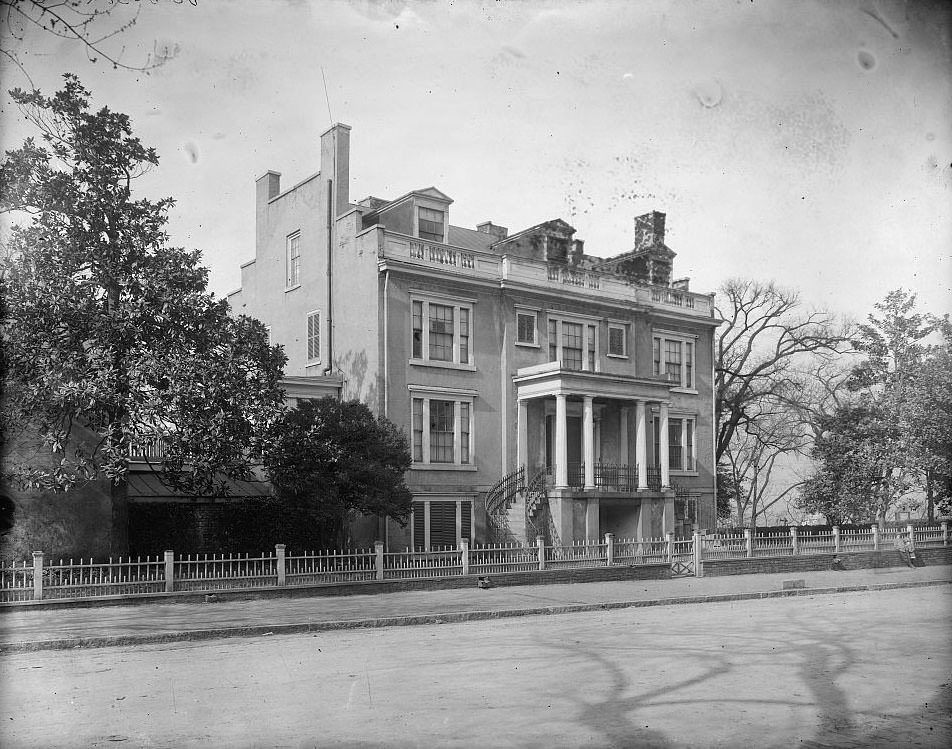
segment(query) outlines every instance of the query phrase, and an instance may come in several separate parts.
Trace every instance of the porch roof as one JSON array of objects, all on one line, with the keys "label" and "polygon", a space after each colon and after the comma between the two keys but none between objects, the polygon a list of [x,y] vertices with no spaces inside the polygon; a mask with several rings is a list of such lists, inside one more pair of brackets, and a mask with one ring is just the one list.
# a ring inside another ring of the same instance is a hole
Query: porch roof
[{"label": "porch roof", "polygon": [[611,398],[625,400],[669,400],[671,390],[678,384],[659,379],[565,369],[559,361],[518,369],[513,379],[517,387],[517,399],[529,399],[561,394]]},{"label": "porch roof", "polygon": [[271,495],[271,485],[263,481],[238,481],[223,476],[219,477],[225,484],[227,494],[212,496],[200,496],[176,493],[165,485],[157,474],[147,470],[132,470],[127,473],[128,491],[128,498],[131,503],[144,502],[169,502],[182,503],[195,502],[208,503],[223,502],[247,499],[259,499]]}]

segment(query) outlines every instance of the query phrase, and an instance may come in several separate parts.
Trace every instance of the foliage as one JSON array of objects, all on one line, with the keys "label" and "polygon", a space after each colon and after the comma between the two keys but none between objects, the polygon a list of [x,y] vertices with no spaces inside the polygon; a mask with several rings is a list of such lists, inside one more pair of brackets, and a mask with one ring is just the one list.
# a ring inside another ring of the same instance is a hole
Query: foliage
[{"label": "foliage", "polygon": [[744,490],[727,465],[718,464],[716,474],[716,504],[717,520],[724,521],[731,519],[733,505]]},{"label": "foliage", "polygon": [[815,431],[815,420],[829,407],[831,394],[835,395],[844,377],[827,378],[842,355],[850,350],[850,325],[837,322],[830,312],[805,309],[796,292],[768,283],[733,278],[720,288],[718,312],[725,322],[719,330],[715,351],[715,410],[717,430],[715,441],[716,459],[736,489],[731,498],[740,524],[749,511],[751,524],[756,524],[758,515],[781,500],[798,485],[792,483],[777,495],[770,480],[806,450]]},{"label": "foliage", "polygon": [[411,494],[404,481],[404,473],[410,468],[411,456],[406,436],[386,419],[375,417],[366,405],[358,401],[341,402],[329,397],[313,401],[303,401],[274,424],[265,459],[265,466],[278,498],[285,503],[289,513],[328,529],[331,535],[342,531],[346,519],[351,512],[367,515],[386,515],[404,524],[410,516]]},{"label": "foliage", "polygon": [[[165,451],[159,470],[167,484],[177,491],[205,494],[223,491],[222,473],[241,479],[251,478],[265,428],[282,405],[278,382],[285,359],[280,349],[268,346],[266,329],[254,319],[230,316],[227,304],[207,292],[207,270],[199,265],[200,253],[168,246],[164,229],[172,198],[155,201],[133,197],[134,179],[159,162],[155,152],[133,136],[128,116],[105,109],[90,111],[87,92],[75,77],[67,74],[65,88],[50,99],[37,92],[12,91],[13,99],[42,132],[43,146],[29,138],[19,150],[8,152],[0,168],[0,207],[31,214],[31,221],[11,231],[11,254],[3,262],[0,291],[3,302],[3,424],[10,431],[39,429],[50,451],[60,459],[53,468],[19,464],[8,466],[22,483],[35,488],[63,490],[102,474],[113,480],[114,509],[121,514],[130,449],[144,439],[159,438]],[[75,427],[92,430],[94,440],[73,440]]]},{"label": "foliage", "polygon": [[865,357],[853,370],[847,383],[855,395],[850,401],[841,403],[832,416],[824,421],[813,455],[820,465],[802,497],[801,506],[813,508],[829,517],[884,520],[888,511],[912,492],[925,491],[930,521],[934,517],[933,504],[946,502],[952,463],[952,362],[949,351],[952,329],[946,316],[941,318],[915,311],[916,295],[897,289],[875,306],[880,316],[870,315],[867,324],[859,326],[855,347]]}]

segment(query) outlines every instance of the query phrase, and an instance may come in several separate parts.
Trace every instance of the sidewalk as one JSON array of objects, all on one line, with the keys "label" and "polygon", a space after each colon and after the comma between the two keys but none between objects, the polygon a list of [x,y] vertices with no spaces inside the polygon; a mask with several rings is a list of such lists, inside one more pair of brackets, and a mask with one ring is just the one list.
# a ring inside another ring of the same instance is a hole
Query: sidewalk
[{"label": "sidewalk", "polygon": [[[790,595],[810,595],[924,585],[941,586],[952,582],[952,565],[917,568],[885,568],[844,571],[742,575],[704,578],[518,586],[443,590],[411,591],[355,596],[161,603],[66,609],[0,609],[0,652],[165,642],[366,627],[394,626],[631,607],[726,601]],[[804,579],[807,588],[781,592],[783,580]]]}]

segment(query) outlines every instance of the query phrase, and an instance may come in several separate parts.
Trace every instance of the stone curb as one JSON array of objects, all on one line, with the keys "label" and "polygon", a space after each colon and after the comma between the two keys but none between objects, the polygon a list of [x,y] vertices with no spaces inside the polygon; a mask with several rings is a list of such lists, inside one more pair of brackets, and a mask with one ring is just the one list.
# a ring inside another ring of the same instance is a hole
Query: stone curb
[{"label": "stone curb", "polygon": [[822,588],[806,588],[786,590],[686,596],[655,599],[565,605],[531,608],[469,611],[438,614],[426,614],[290,624],[244,626],[136,635],[117,635],[25,642],[0,643],[0,654],[6,654],[38,651],[169,643],[228,638],[295,634],[352,629],[454,623],[537,615],[546,615],[663,606],[805,596],[950,585],[952,581],[936,580],[842,586]]}]

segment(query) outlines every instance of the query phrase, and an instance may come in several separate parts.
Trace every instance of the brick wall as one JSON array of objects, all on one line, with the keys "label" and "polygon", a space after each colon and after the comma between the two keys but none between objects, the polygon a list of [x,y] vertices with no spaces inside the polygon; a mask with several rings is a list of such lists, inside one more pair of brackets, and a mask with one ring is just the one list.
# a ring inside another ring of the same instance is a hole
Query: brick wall
[{"label": "brick wall", "polygon": [[[819,571],[832,569],[834,553],[797,556],[768,557],[732,560],[706,560],[703,564],[703,573],[705,577],[762,573],[777,573]],[[877,552],[865,552],[843,553],[837,555],[844,569],[863,569],[905,566],[905,562],[895,550],[885,550]],[[952,563],[952,547],[917,549],[916,553],[921,562],[928,566]]]}]

